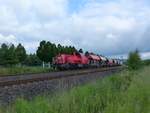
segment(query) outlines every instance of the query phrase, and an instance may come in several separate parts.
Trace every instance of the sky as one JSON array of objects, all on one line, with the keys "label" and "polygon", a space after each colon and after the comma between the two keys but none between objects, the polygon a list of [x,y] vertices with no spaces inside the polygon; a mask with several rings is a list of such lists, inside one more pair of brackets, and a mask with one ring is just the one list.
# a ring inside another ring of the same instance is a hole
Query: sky
[{"label": "sky", "polygon": [[150,4],[149,0],[0,0],[0,43],[14,43],[16,46],[19,42],[23,44],[29,53],[34,53],[36,50],[41,40],[45,40],[50,41],[57,44],[59,43],[63,45],[73,45],[77,48],[84,48],[82,49],[109,56],[126,55],[131,51],[138,49],[142,54],[142,58],[150,58]]}]

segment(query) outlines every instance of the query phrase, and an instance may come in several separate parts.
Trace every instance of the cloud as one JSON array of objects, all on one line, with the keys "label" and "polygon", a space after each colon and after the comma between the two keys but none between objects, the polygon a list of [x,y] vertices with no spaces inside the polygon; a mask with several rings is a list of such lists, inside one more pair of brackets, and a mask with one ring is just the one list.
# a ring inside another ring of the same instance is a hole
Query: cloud
[{"label": "cloud", "polygon": [[12,42],[10,43],[16,44],[17,42],[16,43],[17,39],[14,35],[3,36],[5,35],[0,34],[0,42],[8,43]]},{"label": "cloud", "polygon": [[150,52],[144,52],[146,53],[141,53],[141,57],[144,59],[149,59],[150,57]]},{"label": "cloud", "polygon": [[[82,8],[79,4],[79,0],[78,2],[79,10],[75,3],[74,1],[72,4],[71,0],[38,0],[38,2],[35,0],[0,0],[0,33],[1,41],[5,41],[1,39],[7,37],[7,42],[12,42],[10,37],[15,36],[15,42],[20,42],[24,44],[28,52],[35,52],[37,46],[40,40],[48,40],[56,43],[60,43],[66,45],[75,45],[78,49],[80,48],[102,54],[106,55],[125,54],[132,50],[138,48],[140,51],[145,52],[150,51],[150,47],[148,46],[150,41],[150,9],[147,0],[116,0],[112,1],[94,0],[89,0],[82,2]],[[75,9],[69,9],[71,3],[71,6],[75,6]]]}]

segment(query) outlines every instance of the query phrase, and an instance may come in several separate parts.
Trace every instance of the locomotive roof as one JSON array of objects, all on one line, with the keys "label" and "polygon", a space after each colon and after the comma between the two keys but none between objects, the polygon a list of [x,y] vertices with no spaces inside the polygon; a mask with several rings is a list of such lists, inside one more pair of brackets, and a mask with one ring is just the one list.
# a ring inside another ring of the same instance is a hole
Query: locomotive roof
[{"label": "locomotive roof", "polygon": [[100,55],[101,60],[106,61],[107,59],[105,57],[101,56]]},{"label": "locomotive roof", "polygon": [[100,60],[100,57],[96,55],[89,55],[90,57],[91,58],[95,60]]}]

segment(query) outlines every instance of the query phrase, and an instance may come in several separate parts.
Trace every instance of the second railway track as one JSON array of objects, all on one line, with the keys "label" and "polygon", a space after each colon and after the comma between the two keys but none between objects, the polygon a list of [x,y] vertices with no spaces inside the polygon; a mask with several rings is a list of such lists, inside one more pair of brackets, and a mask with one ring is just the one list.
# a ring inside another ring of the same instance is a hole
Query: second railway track
[{"label": "second railway track", "polygon": [[2,87],[14,85],[25,84],[29,83],[42,81],[47,80],[59,79],[68,77],[72,76],[70,77],[75,76],[81,76],[86,74],[100,72],[109,71],[113,71],[118,70],[124,68],[120,66],[118,66],[116,67],[103,68],[89,69],[76,70],[68,71],[53,72],[47,73],[33,74],[25,75],[9,76],[4,77],[0,77],[0,87]]}]

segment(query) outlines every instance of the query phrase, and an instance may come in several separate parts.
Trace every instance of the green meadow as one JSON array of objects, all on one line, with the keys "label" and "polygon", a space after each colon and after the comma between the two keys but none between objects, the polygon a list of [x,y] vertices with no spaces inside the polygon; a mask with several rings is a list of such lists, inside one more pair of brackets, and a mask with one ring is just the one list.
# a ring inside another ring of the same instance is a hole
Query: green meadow
[{"label": "green meadow", "polygon": [[17,67],[14,66],[12,67],[0,67],[0,76],[15,75],[23,74],[38,73],[44,73],[53,71],[53,69],[52,68],[44,67],[46,68],[38,67],[33,67],[25,66],[19,67],[15,66]]}]

